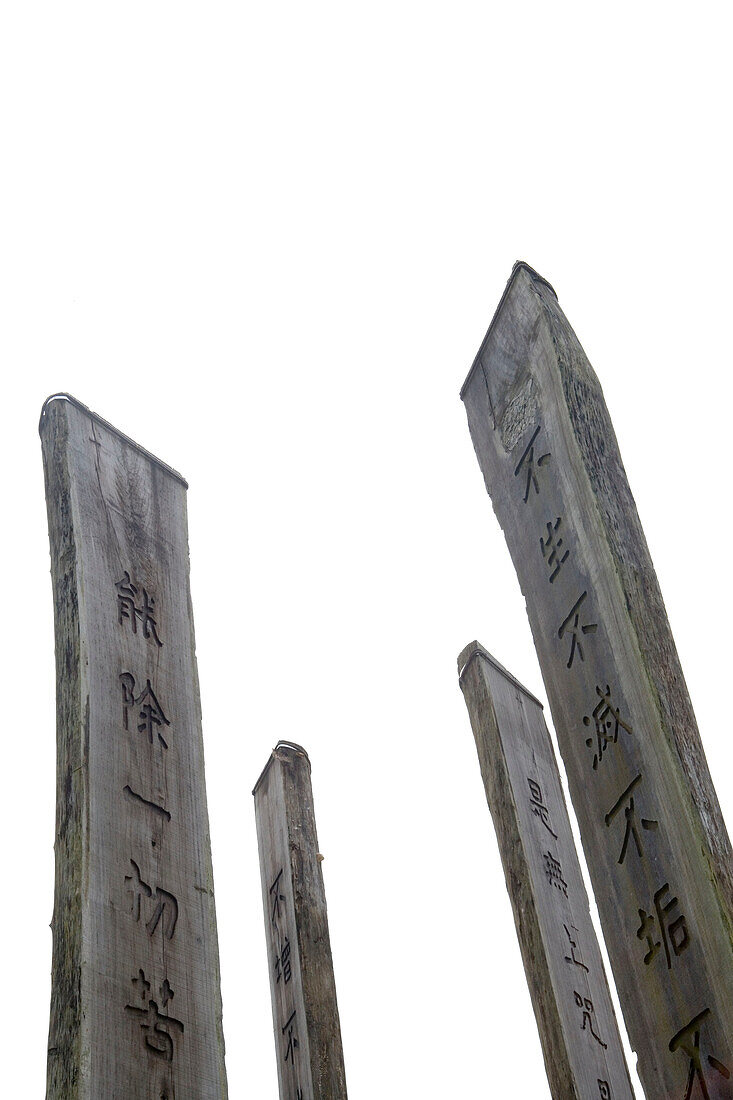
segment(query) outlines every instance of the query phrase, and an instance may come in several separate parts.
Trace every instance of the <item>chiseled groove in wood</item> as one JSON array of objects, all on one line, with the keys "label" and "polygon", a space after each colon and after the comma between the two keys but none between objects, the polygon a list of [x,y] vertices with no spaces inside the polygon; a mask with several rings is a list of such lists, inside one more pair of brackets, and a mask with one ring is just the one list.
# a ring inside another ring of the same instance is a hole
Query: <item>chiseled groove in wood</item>
[{"label": "chiseled groove in wood", "polygon": [[477,749],[481,772],[496,833],[526,977],[537,1022],[546,1071],[553,1100],[587,1100],[578,1092],[550,974],[550,970],[534,897],[529,866],[522,839],[522,834],[512,793],[512,786],[500,736],[492,699],[481,674],[480,662],[470,658],[484,655],[475,649],[466,661],[466,649],[459,657],[459,682],[466,700]]},{"label": "chiseled groove in wood", "polygon": [[67,421],[50,410],[45,423],[43,457],[51,554],[51,572],[54,604],[55,644],[57,681],[56,708],[57,731],[55,885],[52,925],[52,988],[47,1067],[47,1100],[77,1100],[81,1095],[82,1016],[81,1012],[82,898],[86,891],[84,837],[88,820],[88,791],[83,738],[88,735],[88,705],[82,705],[77,564],[69,473],[66,459]]},{"label": "chiseled groove in wood", "polygon": [[597,507],[597,511],[619,576],[651,690],[657,699],[663,733],[679,758],[704,836],[715,859],[707,864],[733,948],[733,852],[701,742],[699,731],[658,581],[599,382],[573,330],[558,317],[559,305],[536,288],[551,330],[571,424],[582,461]]}]

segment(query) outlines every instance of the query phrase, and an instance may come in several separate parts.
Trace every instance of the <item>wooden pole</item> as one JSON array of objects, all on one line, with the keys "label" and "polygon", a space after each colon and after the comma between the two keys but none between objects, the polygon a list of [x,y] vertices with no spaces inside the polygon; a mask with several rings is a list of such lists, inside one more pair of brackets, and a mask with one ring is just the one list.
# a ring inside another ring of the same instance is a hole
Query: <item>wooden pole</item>
[{"label": "wooden pole", "polygon": [[524,264],[517,265],[462,391],[474,446],[523,591],[623,1012],[647,1100],[688,1100],[696,1095],[713,1100],[733,1097],[733,864],[730,844],[708,769],[657,581],[598,381],[549,284]]},{"label": "wooden pole", "polygon": [[279,1088],[280,1100],[346,1100],[347,1094],[335,984],[329,936],[325,893],[319,856],[308,755],[300,746],[280,741],[253,790],[255,804]]},{"label": "wooden pole", "polygon": [[200,710],[189,583],[185,480],[75,400],[59,394],[44,405],[40,426],[45,470],[54,601],[57,675],[57,774],[56,883],[53,922],[53,966],[47,1090],[48,1100],[177,1100],[227,1097],[214,897],[205,788]]},{"label": "wooden pole", "polygon": [[493,819],[553,1100],[633,1100],[633,1093],[598,943],[589,914],[589,907],[554,754],[540,703],[475,641],[458,656],[459,678],[474,733],[486,795]]}]

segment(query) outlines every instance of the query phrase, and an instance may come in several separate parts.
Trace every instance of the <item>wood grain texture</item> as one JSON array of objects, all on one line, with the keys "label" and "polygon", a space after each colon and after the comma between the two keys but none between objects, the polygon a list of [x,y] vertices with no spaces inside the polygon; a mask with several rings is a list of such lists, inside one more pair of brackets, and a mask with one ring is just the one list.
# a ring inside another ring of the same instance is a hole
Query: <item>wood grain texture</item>
[{"label": "wood grain texture", "polygon": [[320,863],[308,756],[300,746],[280,741],[253,791],[255,804],[278,1075],[281,1100],[347,1100],[346,1082],[324,887]]},{"label": "wood grain texture", "polygon": [[487,799],[494,823],[553,1100],[634,1100],[601,955],[593,926],[552,745],[539,703],[476,641],[459,655],[459,681],[465,698],[476,743]]},{"label": "wood grain texture", "polygon": [[549,284],[521,263],[515,270],[462,391],[474,447],[522,587],[625,1020],[647,1100],[666,1100],[698,1094],[716,1100],[733,1097],[733,887],[730,844],[708,769],[658,585],[599,383]]},{"label": "wood grain texture", "polygon": [[45,404],[40,425],[45,469],[55,615],[57,680],[57,815],[52,990],[47,1089],[48,1100],[223,1100],[227,1097],[216,928],[198,688],[189,584],[185,481],[75,401],[59,399]]}]

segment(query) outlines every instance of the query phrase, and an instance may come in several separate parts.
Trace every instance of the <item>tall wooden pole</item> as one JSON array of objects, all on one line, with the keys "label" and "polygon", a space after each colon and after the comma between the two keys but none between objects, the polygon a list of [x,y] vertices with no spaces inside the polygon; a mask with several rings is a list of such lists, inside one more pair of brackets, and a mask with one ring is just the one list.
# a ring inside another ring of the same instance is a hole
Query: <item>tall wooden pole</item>
[{"label": "tall wooden pole", "polygon": [[61,394],[44,405],[40,425],[46,481],[55,617],[57,677],[57,810],[52,992],[47,1091],[48,1100],[223,1100],[227,1097],[214,897],[205,788],[200,708],[189,584],[185,480],[76,401]]},{"label": "tall wooden pole", "polygon": [[458,656],[459,678],[474,733],[486,795],[493,819],[553,1100],[633,1100],[633,1094],[598,942],[590,918],[589,907],[554,754],[540,703],[477,642],[473,642]]},{"label": "tall wooden pole", "polygon": [[310,763],[304,748],[287,742],[278,743],[254,789],[255,806],[280,1096],[281,1100],[346,1100],[347,1093],[324,889],[317,838],[310,773]]},{"label": "tall wooden pole", "polygon": [[[662,599],[600,385],[550,286],[522,263],[515,270],[462,391],[476,453],[521,584],[624,1015],[647,1100],[730,1100],[733,1095],[733,860]],[[657,447],[660,428],[650,428],[650,441]]]}]

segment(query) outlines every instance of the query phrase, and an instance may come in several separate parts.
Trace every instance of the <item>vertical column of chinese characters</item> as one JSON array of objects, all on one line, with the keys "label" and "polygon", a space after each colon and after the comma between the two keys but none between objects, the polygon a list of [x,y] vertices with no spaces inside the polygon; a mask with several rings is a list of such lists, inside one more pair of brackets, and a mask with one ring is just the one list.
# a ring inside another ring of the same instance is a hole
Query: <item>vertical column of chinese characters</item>
[{"label": "vertical column of chinese characters", "polygon": [[[552,452],[543,445],[542,425],[537,425],[515,468],[522,505],[530,523],[537,523],[537,564],[545,572],[553,600],[561,600],[557,633],[560,659],[571,676],[588,660],[591,667],[598,661],[591,645],[599,629],[594,610],[594,597],[570,551],[562,504],[556,502],[548,517],[545,505],[546,490],[552,465]],[[627,769],[628,781],[598,824],[601,831],[623,831],[616,863],[628,867],[628,861],[647,859],[646,849],[661,829],[658,819],[646,815],[643,775],[634,746],[634,726],[625,710],[622,694],[603,676],[598,676],[594,695],[577,724],[589,757],[589,779],[597,784],[604,776],[609,756],[616,754],[616,764]],[[676,959],[689,948],[692,940],[682,906],[665,874],[651,900],[642,897],[636,914],[629,917],[629,933],[647,945],[642,964],[650,970],[659,965],[671,970]],[[697,1081],[703,1098],[709,1096],[706,1074],[714,1072],[727,1081],[731,1077],[728,1067],[701,1046],[705,1023],[711,1016],[710,1008],[704,1008],[670,1038],[669,1052],[681,1051],[689,1057],[685,1100],[690,1100],[693,1084]],[[582,1015],[582,1028],[604,1046],[593,1027],[593,1004],[574,989],[575,1002]],[[554,886],[567,892],[559,863],[548,849],[544,856],[547,875]],[[608,1083],[599,1079],[601,1097],[611,1097]],[[659,856],[655,849],[652,862],[657,863]],[[544,507],[544,512],[538,517],[536,509]]]},{"label": "vertical column of chinese characters", "polygon": [[283,1080],[292,1079],[292,1100],[305,1100],[301,1080],[298,1031],[300,1024],[290,983],[292,978],[291,945],[287,925],[287,897],[282,891],[287,887],[282,866],[275,876],[269,889],[270,909],[270,928],[275,986],[280,989],[279,1003],[276,997],[275,1002],[280,1004],[282,1019],[279,1023],[281,1035],[281,1055],[283,1063]]},{"label": "vertical column of chinese characters", "polygon": [[[146,867],[144,854],[132,851],[122,871],[130,919],[140,927],[140,934],[160,941],[161,949],[157,956],[161,961],[157,972],[149,973],[138,967],[130,977],[130,988],[124,1010],[126,1016],[137,1024],[141,1042],[149,1058],[173,1071],[178,1047],[185,1030],[183,1021],[174,1015],[175,992],[168,978],[164,946],[175,938],[179,915],[179,902],[174,893],[158,882]],[[121,668],[118,676],[120,725],[123,736],[140,739],[150,755],[141,758],[152,759],[168,754],[173,726],[160,700],[157,686],[146,673],[150,648],[163,649],[156,613],[156,598],[133,580],[129,571],[125,571],[121,579],[116,582],[116,610],[118,629],[129,632],[138,642],[133,648],[142,669]],[[147,815],[159,829],[169,829],[173,814],[149,791],[150,776],[141,774],[129,777],[121,792],[135,814]]]},{"label": "vertical column of chinese characters", "polygon": [[[541,848],[546,849],[542,853],[545,875],[549,885],[560,892],[563,898],[568,898],[568,884],[563,876],[562,864],[559,856],[564,855],[557,845],[558,837],[552,827],[549,808],[546,804],[539,782],[528,776],[529,801],[531,812],[556,844],[550,845],[543,833]],[[569,954],[563,954],[564,961],[582,973],[573,980],[573,986],[577,984],[590,985],[590,971],[583,959],[578,928],[573,924],[569,913],[562,922],[563,935],[567,942],[565,949]],[[573,997],[580,1014],[579,1027],[603,1050],[607,1050],[607,1044],[601,1036],[596,1020],[594,1004],[589,989],[578,990],[573,988]],[[607,1082],[599,1078],[599,1086],[604,1084],[610,1097],[610,1089]]]}]

